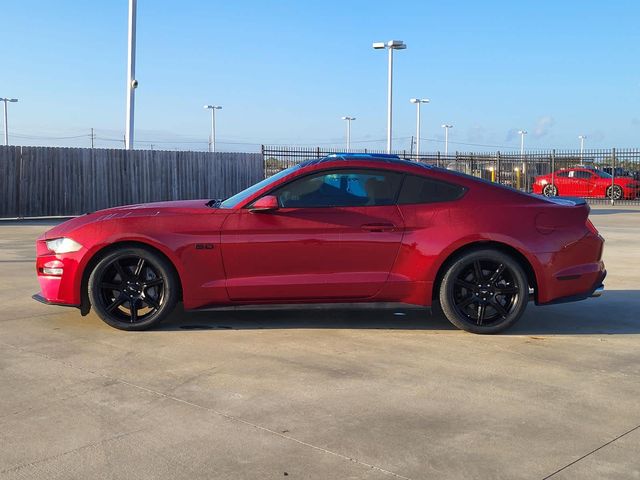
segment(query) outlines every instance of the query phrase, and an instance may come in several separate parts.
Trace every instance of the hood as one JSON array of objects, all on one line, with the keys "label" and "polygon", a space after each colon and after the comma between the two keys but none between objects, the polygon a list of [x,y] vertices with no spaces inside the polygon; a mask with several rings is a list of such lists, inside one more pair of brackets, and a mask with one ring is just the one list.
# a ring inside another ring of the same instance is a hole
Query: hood
[{"label": "hood", "polygon": [[47,239],[60,237],[87,224],[96,222],[135,217],[154,217],[187,214],[192,215],[205,214],[228,213],[230,210],[222,210],[210,207],[206,204],[210,201],[204,198],[199,200],[167,201],[128,205],[109,208],[79,216],[58,225],[44,234],[43,238]]}]

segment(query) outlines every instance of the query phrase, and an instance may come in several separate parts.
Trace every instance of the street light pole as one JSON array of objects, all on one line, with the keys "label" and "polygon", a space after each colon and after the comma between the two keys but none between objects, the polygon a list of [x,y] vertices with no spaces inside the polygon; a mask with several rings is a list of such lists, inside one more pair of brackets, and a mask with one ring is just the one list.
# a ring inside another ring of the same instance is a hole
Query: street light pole
[{"label": "street light pole", "polygon": [[128,56],[127,79],[127,94],[125,140],[125,148],[129,150],[134,149],[134,107],[135,93],[138,83],[135,79],[136,22],[137,0],[129,0],[128,27]]},{"label": "street light pole", "polygon": [[581,135],[577,137],[580,139],[580,157],[581,161],[583,160],[584,146],[584,141],[586,138],[586,136],[585,135]]},{"label": "street light pole", "polygon": [[206,109],[210,109],[211,113],[211,132],[209,144],[209,152],[215,152],[216,148],[215,143],[216,143],[215,130],[215,110],[219,110],[223,107],[214,105],[205,105],[204,108]]},{"label": "street light pole", "polygon": [[346,151],[350,153],[351,135],[351,122],[357,119],[355,118],[357,117],[346,116],[340,117],[347,122],[346,139]]},{"label": "street light pole", "polygon": [[387,105],[387,145],[386,147],[387,153],[391,153],[392,147],[392,105],[393,83],[393,50],[397,50],[406,49],[406,45],[403,41],[397,40],[391,40],[387,42],[376,42],[372,45],[374,49],[388,49],[388,85],[387,94],[388,98]]},{"label": "street light pole", "polygon": [[521,158],[524,159],[524,137],[528,132],[525,130],[519,130],[518,133],[521,136],[520,153]]},{"label": "street light pole", "polygon": [[445,129],[445,156],[448,156],[448,132],[450,128],[453,128],[453,125],[445,124],[444,124],[440,126]]},{"label": "street light pole", "polygon": [[4,142],[5,146],[9,146],[8,133],[8,109],[7,104],[9,103],[13,103],[18,102],[18,99],[12,98],[0,98],[0,99],[4,104]]},{"label": "street light pole", "polygon": [[420,155],[420,145],[421,123],[421,109],[420,107],[422,103],[429,103],[429,99],[412,98],[409,102],[416,104],[417,109],[416,130],[416,157],[419,161]]}]

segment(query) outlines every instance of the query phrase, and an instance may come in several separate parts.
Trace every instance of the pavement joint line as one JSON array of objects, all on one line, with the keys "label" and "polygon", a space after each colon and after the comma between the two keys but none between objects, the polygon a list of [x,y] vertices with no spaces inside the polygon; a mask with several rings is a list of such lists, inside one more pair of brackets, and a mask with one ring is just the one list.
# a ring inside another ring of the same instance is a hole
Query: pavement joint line
[{"label": "pavement joint line", "polygon": [[[411,478],[385,469],[380,467],[304,441],[282,433],[261,425],[256,424],[238,417],[171,395],[118,378],[107,375],[63,361],[42,353],[34,352],[16,345],[0,342],[3,345],[25,353],[41,357],[51,361],[54,361],[68,367],[79,370],[135,388],[170,400],[213,413],[228,420],[241,423],[256,429],[269,433],[310,448],[320,452],[325,453],[391,476],[404,480],[412,480]],[[85,447],[89,447],[93,445],[85,445],[69,452],[65,452],[59,455],[64,455]],[[3,473],[24,467],[19,466],[0,472]],[[29,466],[49,459],[40,460],[23,466]],[[130,433],[119,435],[122,436],[137,432],[142,430],[138,430]],[[96,443],[97,444],[112,439],[107,439]]]},{"label": "pavement joint line", "polygon": [[549,475],[544,477],[542,480],[546,480],[552,477],[593,454],[613,443],[636,430],[640,429],[640,425],[638,425],[619,435],[611,440],[596,448],[575,460],[557,470]]},{"label": "pavement joint line", "polygon": [[48,457],[33,461],[28,463],[22,464],[0,471],[1,474],[22,470],[22,469],[35,466],[49,461],[54,460],[87,448],[90,448],[122,438],[145,430],[144,428],[122,433],[77,447],[73,449]]}]

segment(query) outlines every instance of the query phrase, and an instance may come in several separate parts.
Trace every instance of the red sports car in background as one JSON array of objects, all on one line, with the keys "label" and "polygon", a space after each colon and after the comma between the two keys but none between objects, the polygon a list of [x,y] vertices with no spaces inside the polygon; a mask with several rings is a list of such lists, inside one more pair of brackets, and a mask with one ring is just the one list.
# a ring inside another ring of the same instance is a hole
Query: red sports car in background
[{"label": "red sports car in background", "polygon": [[170,313],[179,300],[187,310],[212,309],[220,306],[294,303],[395,302],[426,307],[438,305],[453,324],[474,333],[495,333],[512,325],[521,316],[530,298],[541,304],[578,300],[599,295],[606,272],[602,260],[603,239],[588,219],[589,208],[583,200],[546,199],[455,172],[381,155],[341,154],[305,162],[277,174],[223,201],[191,200],[136,205],[113,208],[78,217],[54,227],[37,240],[36,269],[42,292],[33,297],[46,303],[79,307],[83,315],[92,308],[108,324],[124,330],[141,330],[156,325]]},{"label": "red sports car in background", "polygon": [[586,167],[563,168],[552,174],[536,177],[533,186],[533,192],[547,196],[570,196],[604,198],[611,198],[615,200],[628,199],[635,199],[640,193],[640,182],[631,177],[623,176],[612,177],[609,173],[599,169]]}]

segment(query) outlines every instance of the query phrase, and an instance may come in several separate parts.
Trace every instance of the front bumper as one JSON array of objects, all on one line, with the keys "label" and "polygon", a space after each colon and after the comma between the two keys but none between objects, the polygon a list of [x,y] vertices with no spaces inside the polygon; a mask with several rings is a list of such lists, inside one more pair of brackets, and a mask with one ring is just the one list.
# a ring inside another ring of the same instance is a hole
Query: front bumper
[{"label": "front bumper", "polygon": [[61,303],[49,300],[46,298],[40,293],[35,293],[37,294],[32,295],[32,299],[33,299],[41,303],[48,305],[54,305],[58,306],[71,307],[80,308],[80,304],[76,305],[64,303]]}]

